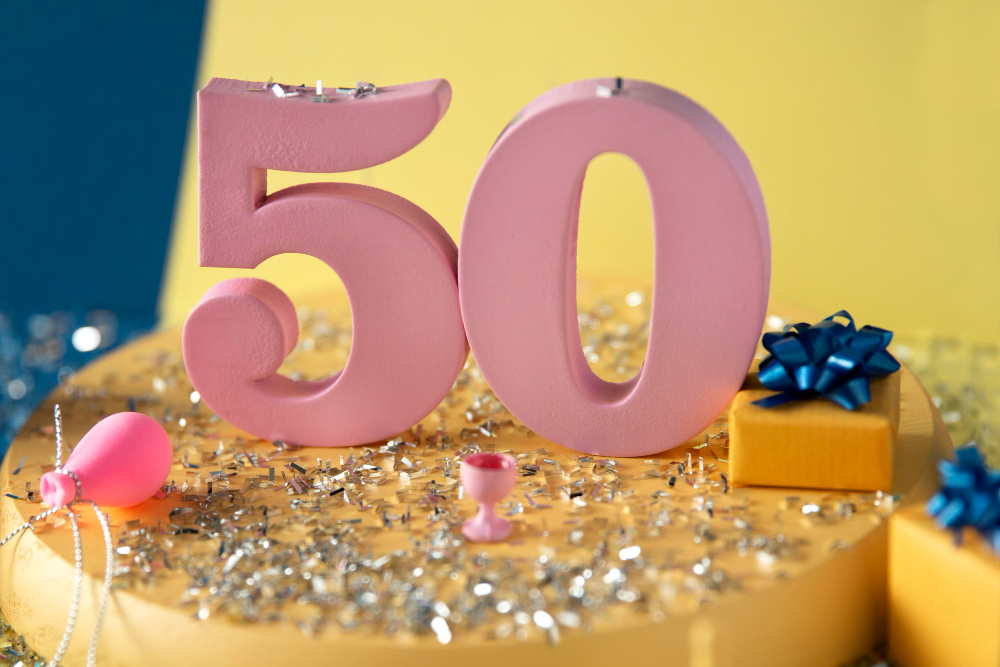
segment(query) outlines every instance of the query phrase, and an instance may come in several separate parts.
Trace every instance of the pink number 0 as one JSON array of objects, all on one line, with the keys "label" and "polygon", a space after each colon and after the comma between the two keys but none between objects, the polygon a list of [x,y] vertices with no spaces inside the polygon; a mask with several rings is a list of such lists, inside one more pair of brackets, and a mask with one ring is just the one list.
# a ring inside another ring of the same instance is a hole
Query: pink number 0
[{"label": "pink number 0", "polygon": [[[766,307],[770,269],[768,230],[763,201],[748,160],[729,133],[703,109],[682,95],[652,84],[626,80],[620,90],[607,80],[581,81],[552,90],[530,103],[492,148],[476,181],[465,212],[459,273],[461,312],[457,304],[454,244],[432,218],[412,204],[386,192],[344,184],[300,186],[264,199],[264,168],[317,172],[343,171],[381,163],[408,150],[427,135],[445,111],[449,95],[445,81],[400,86],[367,98],[327,105],[244,94],[245,82],[213,80],[200,95],[201,264],[251,268],[267,257],[284,252],[305,252],[324,260],[341,275],[351,300],[354,334],[349,361],[340,375],[318,383],[295,382],[274,373],[295,342],[297,327],[291,302],[274,285],[254,279],[233,279],[212,287],[188,318],[184,334],[184,356],[192,382],[209,405],[230,422],[259,436],[312,445],[354,445],[389,437],[426,416],[449,389],[465,357],[462,318],[475,356],[497,396],[530,428],[562,445],[594,454],[636,456],[666,450],[692,437],[721,412],[740,386],[755,349]],[[576,322],[575,275],[576,220],[585,170],[592,157],[611,150],[633,157],[645,174],[653,204],[656,256],[650,343],[644,368],[633,380],[619,384],[602,381],[591,372],[583,356]]]},{"label": "pink number 0", "polygon": [[[496,142],[479,173],[468,202],[462,231],[459,278],[463,316],[473,353],[492,389],[513,414],[545,438],[583,452],[617,456],[638,456],[670,449],[693,437],[718,416],[739,389],[754,353],[766,310],[770,270],[768,229],[762,197],[746,156],[721,124],[697,104],[677,93],[649,83],[627,80],[619,91],[610,80],[587,80],[561,86],[533,100]],[[642,370],[624,384],[602,381],[590,369],[582,353],[576,306],[576,248],[577,218],[586,167],[592,158],[610,150],[630,156],[644,172],[652,202],[655,252],[654,293],[648,351]]]}]

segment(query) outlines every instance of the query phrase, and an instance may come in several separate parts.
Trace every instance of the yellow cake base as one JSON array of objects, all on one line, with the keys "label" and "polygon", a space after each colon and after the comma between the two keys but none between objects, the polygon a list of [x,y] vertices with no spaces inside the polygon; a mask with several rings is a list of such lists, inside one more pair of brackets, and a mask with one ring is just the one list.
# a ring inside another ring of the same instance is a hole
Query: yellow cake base
[{"label": "yellow cake base", "polygon": [[[740,586],[722,593],[679,594],[663,603],[660,615],[639,606],[618,605],[594,620],[591,631],[564,630],[556,646],[535,630],[522,640],[488,638],[474,631],[459,633],[445,646],[432,634],[387,636],[368,626],[347,633],[333,624],[307,638],[293,622],[235,623],[215,614],[199,621],[196,606],[178,604],[190,582],[180,572],[162,572],[151,586],[135,585],[114,591],[99,650],[99,665],[151,667],[288,664],[353,664],[419,667],[445,664],[490,666],[644,664],[684,667],[835,667],[866,652],[885,638],[887,517],[893,509],[888,500],[870,495],[755,488],[718,491],[714,518],[694,510],[700,491],[680,482],[667,488],[665,478],[643,478],[652,467],[667,474],[688,455],[705,460],[717,489],[721,476],[728,473],[723,440],[697,438],[685,446],[647,459],[619,460],[621,474],[637,498],[647,499],[654,489],[668,489],[680,511],[677,524],[650,533],[637,500],[606,506],[592,503],[581,509],[555,495],[541,507],[525,506],[507,543],[468,547],[519,568],[540,555],[569,560],[580,554],[569,544],[569,534],[576,526],[615,528],[636,534],[653,577],[670,575],[669,563],[688,565],[706,554]],[[73,581],[72,535],[65,524],[23,534],[0,550],[0,610],[36,651],[51,656],[65,623]],[[103,414],[127,409],[124,397],[149,392],[161,361],[179,352],[179,331],[169,330],[146,337],[100,359],[77,375],[76,386],[85,397],[68,402],[62,397],[67,440],[74,444]],[[934,480],[933,463],[950,445],[946,431],[918,380],[905,368],[901,376],[901,412],[893,489],[905,502],[928,497]],[[51,410],[55,395],[33,415],[0,468],[0,492],[21,495],[52,460]],[[781,535],[796,547],[797,555],[771,562],[726,551],[719,542],[695,544],[691,537],[698,521],[724,528],[740,511],[753,522],[754,534]],[[82,524],[86,579],[77,630],[63,664],[83,666],[103,576],[103,545],[96,521],[85,511]],[[406,530],[382,530],[378,517],[345,506],[332,512],[364,517],[358,528],[377,552],[404,549],[430,532],[421,522],[412,521]],[[111,513],[116,537],[132,526],[166,524],[172,508],[191,506],[177,494]],[[495,449],[524,453],[541,449],[566,464],[575,454],[522,430],[510,428],[495,437]],[[0,532],[6,533],[42,506],[0,495]],[[466,424],[461,400],[424,421],[425,432],[432,432],[443,418],[453,434]],[[182,376],[158,386],[160,405],[183,404],[191,390]],[[400,480],[375,488],[380,502],[393,503]],[[343,450],[299,450],[305,458],[338,458]],[[270,451],[273,445],[246,438],[247,451]],[[184,440],[176,420],[165,424],[175,443]],[[455,507],[470,517],[476,504],[466,496]],[[219,422],[216,437],[230,439],[240,433]],[[849,518],[838,516],[837,508],[855,503],[861,508]],[[822,517],[800,511],[807,502],[824,508]],[[187,473],[178,460],[171,476],[179,482]],[[281,539],[295,539],[294,530],[287,528]],[[282,492],[270,503],[289,502]],[[20,474],[12,473],[24,456]]]}]

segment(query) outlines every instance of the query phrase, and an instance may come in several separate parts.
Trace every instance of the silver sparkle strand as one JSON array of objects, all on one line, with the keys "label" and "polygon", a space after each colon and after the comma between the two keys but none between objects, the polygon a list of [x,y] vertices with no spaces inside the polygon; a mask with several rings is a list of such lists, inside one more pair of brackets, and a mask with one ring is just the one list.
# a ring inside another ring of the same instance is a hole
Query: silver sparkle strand
[{"label": "silver sparkle strand", "polygon": [[377,86],[368,82],[356,82],[355,87],[339,87],[335,89],[335,93],[343,95],[349,95],[355,98],[359,98],[379,92]]},{"label": "silver sparkle strand", "polygon": [[33,527],[30,521],[22,524],[15,529],[9,534],[2,539],[0,539],[0,548],[9,541],[25,530]]},{"label": "silver sparkle strand", "polygon": [[63,446],[61,413],[59,404],[54,405],[54,416],[56,448],[55,460],[56,470],[60,470],[62,463],[62,450]]},{"label": "silver sparkle strand", "polygon": [[623,90],[623,77],[616,77],[614,87],[602,85],[598,85],[596,89],[596,94],[600,97],[612,97],[621,94]]},{"label": "silver sparkle strand", "polygon": [[82,548],[80,530],[75,513],[70,508],[68,512],[74,539],[75,570],[74,579],[74,590],[66,626],[60,643],[53,657],[48,664],[48,667],[56,667],[64,655],[72,636],[77,618],[82,591],[83,577]]},{"label": "silver sparkle strand", "polygon": [[36,522],[50,516],[62,508],[52,508],[36,516],[29,517],[28,521],[15,528],[12,532],[0,540],[0,547],[1,547],[23,531],[30,528],[30,529],[34,530],[33,525]]},{"label": "silver sparkle strand", "polygon": [[378,89],[375,85],[368,82],[356,82],[356,87],[354,96],[359,98],[368,95],[377,93]]},{"label": "silver sparkle strand", "polygon": [[87,667],[95,667],[98,645],[109,602],[113,576],[114,562],[113,544],[108,517],[94,501],[87,501],[93,509],[101,526],[105,541],[106,551],[106,560],[105,575],[101,602],[95,625],[92,633],[87,656]]}]

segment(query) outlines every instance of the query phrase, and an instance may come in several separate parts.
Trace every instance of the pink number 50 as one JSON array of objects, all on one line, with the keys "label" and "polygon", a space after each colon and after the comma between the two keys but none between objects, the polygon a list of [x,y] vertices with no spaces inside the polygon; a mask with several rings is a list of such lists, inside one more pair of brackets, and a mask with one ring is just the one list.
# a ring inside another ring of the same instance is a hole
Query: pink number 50
[{"label": "pink number 50", "polygon": [[428,214],[404,198],[370,187],[340,183],[304,184],[266,196],[266,169],[321,173],[350,171],[383,163],[408,151],[423,140],[446,112],[452,94],[446,80],[436,80],[386,88],[363,98],[314,103],[306,96],[282,100],[269,92],[247,93],[244,81],[214,79],[199,94],[200,265],[251,269],[273,255],[297,252],[317,257],[338,273],[347,291],[354,323],[350,356],[342,372],[319,382],[294,381],[276,372],[297,341],[298,323],[290,299],[274,285],[254,278],[230,279],[212,287],[188,316],[183,333],[183,351],[189,377],[209,407],[233,425],[261,437],[317,446],[357,445],[393,436],[428,415],[449,391],[468,353],[458,299],[456,246],[441,226]]},{"label": "pink number 50", "polygon": [[[766,309],[770,271],[770,247],[763,199],[746,156],[722,125],[692,100],[659,86],[637,81],[588,80],[572,83],[547,92],[529,104],[495,144],[480,171],[467,204],[461,242],[459,281],[463,315],[472,351],[492,389],[513,414],[544,437],[575,450],[604,455],[636,456],[667,450],[696,435],[719,415],[742,384],[756,346]],[[634,379],[620,384],[603,381],[590,370],[581,348],[576,305],[576,249],[577,217],[586,166],[593,157],[612,150],[633,158],[645,175],[654,213],[655,265],[651,329],[645,365]]]}]

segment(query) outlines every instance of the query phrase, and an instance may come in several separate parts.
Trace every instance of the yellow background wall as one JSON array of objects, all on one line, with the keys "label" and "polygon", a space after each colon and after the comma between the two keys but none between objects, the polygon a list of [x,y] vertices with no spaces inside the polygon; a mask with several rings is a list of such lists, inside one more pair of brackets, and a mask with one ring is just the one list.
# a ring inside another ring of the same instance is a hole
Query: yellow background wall
[{"label": "yellow background wall", "polygon": [[[452,107],[434,133],[412,152],[386,165],[326,180],[353,180],[393,191],[427,209],[458,239],[466,197],[480,165],[497,134],[525,103],[555,85],[581,78],[618,75],[649,80],[681,91],[711,110],[740,141],[755,167],[770,215],[773,250],[772,297],[827,312],[846,307],[862,320],[906,332],[932,331],[995,339],[1000,327],[1000,2],[855,0],[680,2],[549,2],[542,0],[415,2],[411,0],[294,1],[219,0],[208,9],[198,87],[214,76],[342,85],[364,80],[386,85],[443,76],[453,84]],[[593,162],[585,190],[579,259],[580,269],[622,272],[650,271],[650,212],[641,178],[631,161],[612,155]],[[179,323],[211,283],[244,272],[197,267],[196,141],[192,128],[161,307],[164,323]],[[269,260],[252,274],[273,281],[293,295],[339,284],[333,274],[316,260],[287,256]],[[277,173],[270,178],[272,190],[318,177]]]}]

